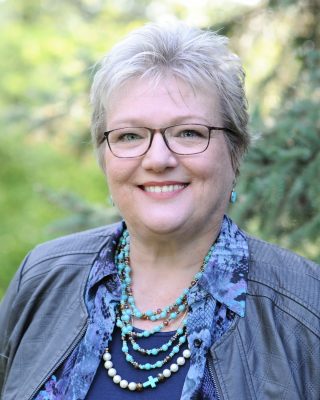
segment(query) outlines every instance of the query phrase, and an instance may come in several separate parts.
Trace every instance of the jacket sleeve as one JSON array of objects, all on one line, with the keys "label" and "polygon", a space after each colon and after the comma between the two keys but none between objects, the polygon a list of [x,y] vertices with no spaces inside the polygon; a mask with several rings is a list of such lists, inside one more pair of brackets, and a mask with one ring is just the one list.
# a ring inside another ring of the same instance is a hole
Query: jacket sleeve
[{"label": "jacket sleeve", "polygon": [[27,261],[29,255],[27,255],[11,282],[7,291],[5,295],[0,304],[0,398],[2,398],[1,395],[8,372],[9,367],[12,361],[10,353],[11,353],[10,348],[10,338],[14,329],[16,321],[19,317],[16,312],[12,312],[14,304],[18,295],[22,272]]}]

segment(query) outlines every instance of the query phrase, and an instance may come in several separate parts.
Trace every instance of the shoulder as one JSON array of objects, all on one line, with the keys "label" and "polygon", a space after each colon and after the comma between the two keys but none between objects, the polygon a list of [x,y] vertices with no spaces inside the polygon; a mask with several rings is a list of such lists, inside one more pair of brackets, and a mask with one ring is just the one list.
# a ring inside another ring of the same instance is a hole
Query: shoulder
[{"label": "shoulder", "polygon": [[60,237],[38,245],[28,254],[19,271],[20,281],[25,281],[37,276],[60,269],[59,267],[65,266],[69,266],[68,271],[76,273],[79,268],[90,267],[103,247],[107,245],[115,231],[121,227],[120,223],[114,224],[93,229]]},{"label": "shoulder", "polygon": [[[269,243],[257,238],[247,235],[248,241],[250,262],[259,265],[272,265],[276,268],[280,268],[280,271],[287,272],[291,270],[299,274],[299,273],[303,274],[307,271],[312,272],[319,277],[320,271],[320,266],[314,262],[303,257],[289,250],[280,247],[274,244]],[[253,270],[253,272],[264,272],[259,270]]]},{"label": "shoulder", "polygon": [[109,225],[72,234],[54,239],[44,243],[37,245],[31,253],[32,256],[29,261],[38,262],[49,257],[51,258],[58,257],[69,254],[88,254],[97,252],[100,248],[119,226],[119,222],[115,224]]},{"label": "shoulder", "polygon": [[274,303],[286,305],[289,308],[296,307],[302,307],[306,312],[310,311],[320,318],[320,266],[314,262],[276,245],[268,243],[248,235],[249,259],[248,293],[255,296],[262,296],[269,299]]}]

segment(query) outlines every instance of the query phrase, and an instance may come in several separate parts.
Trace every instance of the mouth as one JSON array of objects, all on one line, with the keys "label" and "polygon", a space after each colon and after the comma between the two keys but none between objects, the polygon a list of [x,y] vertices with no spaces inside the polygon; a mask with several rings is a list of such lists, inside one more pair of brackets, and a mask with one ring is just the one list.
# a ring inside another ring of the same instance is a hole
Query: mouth
[{"label": "mouth", "polygon": [[180,191],[187,187],[190,184],[188,183],[153,183],[151,184],[147,183],[149,184],[140,185],[139,187],[144,191],[150,193],[170,193]]}]

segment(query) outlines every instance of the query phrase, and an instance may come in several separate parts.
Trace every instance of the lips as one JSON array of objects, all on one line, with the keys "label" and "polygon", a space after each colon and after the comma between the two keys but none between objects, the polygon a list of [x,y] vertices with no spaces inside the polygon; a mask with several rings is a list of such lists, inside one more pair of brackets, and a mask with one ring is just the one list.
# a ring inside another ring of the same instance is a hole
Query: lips
[{"label": "lips", "polygon": [[167,193],[179,191],[183,189],[188,186],[188,183],[183,183],[171,182],[169,183],[146,183],[143,185],[139,186],[140,188],[146,192],[151,193]]},{"label": "lips", "polygon": [[144,186],[144,190],[147,192],[159,193],[168,192],[172,192],[183,189],[183,188],[187,186],[184,184],[177,184],[173,185],[155,186]]}]

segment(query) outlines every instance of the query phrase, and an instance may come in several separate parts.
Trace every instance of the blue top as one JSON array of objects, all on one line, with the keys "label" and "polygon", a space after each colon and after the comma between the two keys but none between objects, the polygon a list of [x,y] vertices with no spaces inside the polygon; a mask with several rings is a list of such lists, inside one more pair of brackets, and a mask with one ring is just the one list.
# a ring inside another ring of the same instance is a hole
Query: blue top
[{"label": "blue top", "polygon": [[[216,399],[214,383],[207,364],[210,357],[208,350],[212,345],[230,326],[236,313],[242,318],[245,314],[245,300],[247,288],[248,258],[248,248],[246,236],[229,218],[225,216],[213,252],[204,272],[197,285],[190,290],[188,297],[189,312],[187,322],[188,343],[191,351],[191,358],[188,366],[180,368],[187,373],[183,382],[182,376],[177,384],[176,397],[169,397],[173,400],[179,398],[186,400],[197,396],[212,400]],[[115,307],[119,303],[121,294],[120,282],[114,262],[114,255],[117,243],[125,226],[123,222],[117,225],[110,245],[101,251],[92,268],[86,289],[85,298],[89,316],[89,323],[85,335],[54,376],[50,378],[34,400],[83,400],[88,398],[89,389],[93,391],[98,383],[101,361],[105,348],[110,345],[111,339],[117,341],[117,335],[113,333],[115,324]],[[141,396],[141,393],[127,391],[120,389],[122,393],[127,393],[130,398]],[[160,400],[158,389],[152,390],[145,390],[149,400],[152,392]],[[161,384],[164,388],[174,377]],[[108,376],[106,381],[116,386]],[[123,370],[121,366],[119,373]]]},{"label": "blue top", "polygon": [[[170,393],[170,399],[180,399],[183,385],[188,369],[188,362],[168,379],[163,383],[157,384],[156,390],[145,390],[139,393],[134,393],[135,397],[129,390],[123,390],[116,384],[114,384],[111,378],[107,376],[107,372],[103,365],[103,362],[101,362],[85,400],[90,400],[105,399],[106,392],[111,400],[124,400],[131,399],[138,396],[139,400],[168,399],[168,393]],[[148,376],[152,375],[152,371],[140,370],[136,370],[127,362],[121,350],[122,342],[120,329],[116,328],[112,337],[112,342],[109,348],[112,354],[112,361],[118,372],[130,382],[143,382],[148,380]],[[164,342],[168,341],[175,332],[159,332],[147,338],[141,338],[138,343],[144,348],[160,347]],[[154,362],[151,356],[143,356],[135,352],[135,359],[139,362],[143,363],[148,362]],[[184,344],[181,349],[187,348],[187,344]],[[137,332],[142,330],[135,329]]]}]

